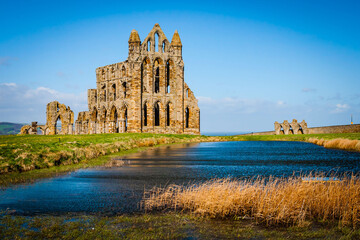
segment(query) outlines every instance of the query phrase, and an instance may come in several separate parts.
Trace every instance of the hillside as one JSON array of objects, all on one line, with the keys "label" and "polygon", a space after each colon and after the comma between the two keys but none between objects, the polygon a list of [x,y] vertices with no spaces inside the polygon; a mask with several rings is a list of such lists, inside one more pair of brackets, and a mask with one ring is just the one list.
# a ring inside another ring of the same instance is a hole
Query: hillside
[{"label": "hillside", "polygon": [[17,134],[19,133],[21,128],[24,124],[13,123],[5,122],[0,122],[0,135],[6,135]]}]

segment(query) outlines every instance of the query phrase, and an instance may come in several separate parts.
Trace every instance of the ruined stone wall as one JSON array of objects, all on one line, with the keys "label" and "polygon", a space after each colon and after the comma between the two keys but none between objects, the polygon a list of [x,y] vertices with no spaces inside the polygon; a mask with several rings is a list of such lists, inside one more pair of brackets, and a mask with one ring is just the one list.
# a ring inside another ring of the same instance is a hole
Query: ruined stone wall
[{"label": "ruined stone wall", "polygon": [[[321,134],[340,133],[356,133],[360,132],[360,124],[354,124],[350,125],[337,125],[333,126],[317,127],[307,128],[307,130],[305,134]],[[278,134],[276,130],[274,131],[261,132],[257,132],[246,134],[243,135],[280,135],[284,134],[284,131],[279,131]],[[292,134],[291,130],[288,134]]]},{"label": "ruined stone wall", "polygon": [[83,134],[127,132],[174,133],[200,134],[200,111],[195,97],[193,93],[184,81],[184,65],[182,57],[182,45],[179,35],[176,30],[170,43],[159,25],[157,23],[142,43],[138,34],[134,29],[131,33],[129,40],[129,55],[126,61],[96,68],[96,89],[88,89],[88,111],[80,113],[75,124],[75,134]]},{"label": "ruined stone wall", "polygon": [[352,125],[340,125],[323,127],[319,127],[309,128],[309,134],[316,134],[335,133],[353,133],[360,132],[360,124],[354,124]]},{"label": "ruined stone wall", "polygon": [[287,120],[282,121],[284,122],[283,123],[279,123],[276,121],[275,120],[274,126],[275,130],[275,134],[278,135],[285,134],[283,135],[296,134],[308,134],[308,129],[307,124],[304,119],[302,122],[298,123],[299,122],[295,119],[294,118],[290,124]]},{"label": "ruined stone wall", "polygon": [[[58,103],[60,102],[54,101],[47,104],[46,117],[45,134],[48,135],[63,134],[61,135],[68,134],[73,134],[73,130],[74,114],[68,105],[67,107],[63,104]],[[58,120],[62,121],[61,122],[61,130],[57,124]]]}]

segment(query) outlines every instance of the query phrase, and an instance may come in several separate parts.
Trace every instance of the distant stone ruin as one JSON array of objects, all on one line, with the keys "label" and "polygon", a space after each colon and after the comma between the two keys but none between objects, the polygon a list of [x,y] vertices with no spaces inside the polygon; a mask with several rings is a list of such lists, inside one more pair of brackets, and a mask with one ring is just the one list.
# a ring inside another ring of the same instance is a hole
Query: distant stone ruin
[{"label": "distant stone ruin", "polygon": [[[182,45],[179,34],[176,30],[170,43],[159,25],[157,23],[142,43],[138,33],[135,29],[130,33],[128,60],[96,68],[96,89],[88,89],[88,111],[80,112],[74,126],[74,115],[70,108],[55,101],[47,104],[47,120],[43,131],[45,135],[66,134],[88,134],[111,133],[122,133],[127,132],[138,133],[142,132],[153,133],[200,134],[200,111],[194,94],[184,80],[184,63],[182,57]],[[27,126],[21,133],[26,134],[37,134]]]},{"label": "distant stone ruin", "polygon": [[73,130],[74,114],[70,107],[60,103],[56,101],[54,101],[47,104],[46,117],[47,121],[46,123],[45,134],[48,135],[52,135],[59,134],[63,135],[68,134],[73,134]]},{"label": "distant stone ruin", "polygon": [[40,130],[41,135],[45,135],[45,129],[46,129],[45,125],[38,125],[37,122],[32,122],[32,124],[30,125],[25,125],[21,128],[20,133],[21,134],[26,134],[37,135]]},{"label": "distant stone ruin", "polygon": [[275,121],[274,126],[276,135],[280,135],[299,134],[308,134],[308,129],[307,124],[304,119],[300,124],[296,119],[293,119],[291,123],[290,123],[286,120],[285,119],[283,123],[277,123],[279,122]]},{"label": "distant stone ruin", "polygon": [[72,110],[71,110],[69,106],[67,108],[64,104],[60,104],[58,101],[54,101],[47,104],[46,116],[47,122],[46,120],[46,125],[38,125],[37,122],[32,122],[31,126],[27,125],[23,126],[20,131],[20,134],[30,134],[35,135],[40,133],[40,135],[54,135],[59,134],[63,135],[68,134],[73,134],[73,130],[74,114]]}]

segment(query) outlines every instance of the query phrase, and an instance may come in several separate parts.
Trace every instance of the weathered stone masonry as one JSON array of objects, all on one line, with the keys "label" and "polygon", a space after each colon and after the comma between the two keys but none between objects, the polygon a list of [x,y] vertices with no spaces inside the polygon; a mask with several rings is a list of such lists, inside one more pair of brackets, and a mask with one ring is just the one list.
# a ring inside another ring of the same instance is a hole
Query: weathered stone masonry
[{"label": "weathered stone masonry", "polygon": [[[180,37],[176,30],[170,43],[157,23],[142,43],[137,31],[133,29],[128,42],[129,46],[128,59],[122,62],[96,68],[96,89],[88,89],[88,111],[80,112],[75,123],[75,134],[86,134],[128,132],[137,133],[144,132],[155,133],[200,134],[200,111],[194,94],[184,81],[184,63],[182,57],[182,45]],[[45,134],[73,134],[73,114],[69,107],[67,108],[57,102],[50,102],[47,107],[47,120]],[[62,132],[56,132],[56,120],[61,118]]]},{"label": "weathered stone masonry", "polygon": [[88,105],[89,111],[79,113],[75,126],[75,134],[83,134],[127,132],[174,133],[200,134],[200,112],[195,96],[184,81],[184,65],[182,57],[182,44],[178,32],[174,33],[171,44],[168,40],[159,25],[157,23],[142,43],[136,29],[131,32],[129,40],[129,52],[127,61],[96,68],[97,89],[88,89]]}]

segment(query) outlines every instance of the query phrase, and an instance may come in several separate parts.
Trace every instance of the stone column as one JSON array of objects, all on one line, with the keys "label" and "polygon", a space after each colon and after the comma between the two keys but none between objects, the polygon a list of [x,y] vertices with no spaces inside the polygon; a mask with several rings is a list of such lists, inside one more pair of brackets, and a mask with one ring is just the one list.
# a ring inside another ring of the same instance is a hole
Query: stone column
[{"label": "stone column", "polygon": [[68,134],[72,135],[73,133],[73,124],[69,124],[69,128],[68,126],[69,130],[68,128]]},{"label": "stone column", "polygon": [[290,125],[287,120],[284,120],[283,124],[282,122],[282,126],[284,130],[284,134],[287,135],[289,134],[290,126]]},{"label": "stone column", "polygon": [[278,135],[280,135],[281,127],[281,125],[276,121],[275,120],[274,126],[275,130],[275,134]]},{"label": "stone column", "polygon": [[290,124],[294,134],[298,134],[299,128],[300,130],[300,125],[298,123],[296,119],[292,119],[294,120],[290,123],[292,124]]}]

